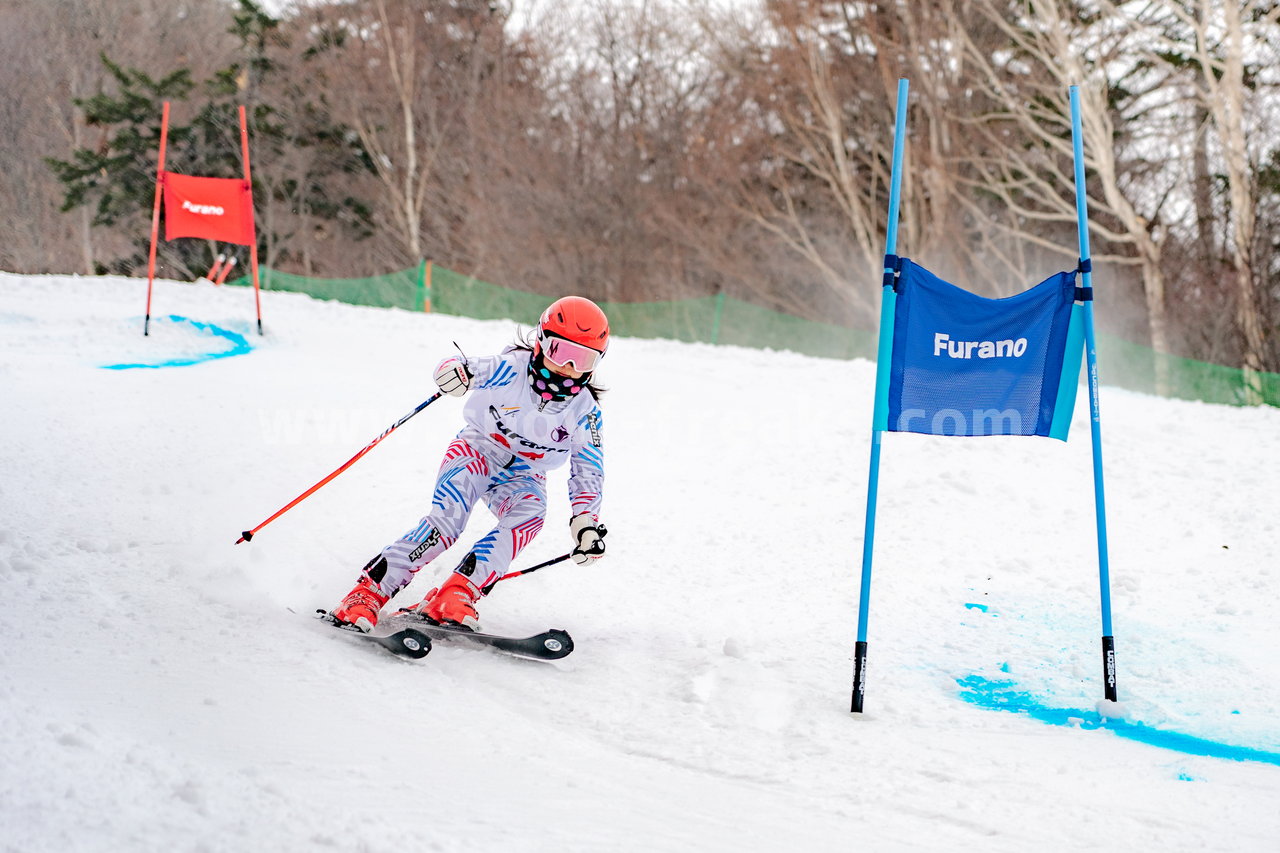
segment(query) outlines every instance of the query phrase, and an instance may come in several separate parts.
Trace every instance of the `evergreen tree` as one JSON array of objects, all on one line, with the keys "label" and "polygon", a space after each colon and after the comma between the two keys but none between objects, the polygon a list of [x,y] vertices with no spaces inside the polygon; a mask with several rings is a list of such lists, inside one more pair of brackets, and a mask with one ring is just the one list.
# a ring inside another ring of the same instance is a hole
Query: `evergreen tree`
[{"label": "evergreen tree", "polygon": [[[358,240],[373,232],[369,204],[345,191],[349,182],[341,176],[369,169],[370,163],[355,133],[332,120],[329,110],[295,81],[306,73],[290,74],[274,56],[288,47],[277,20],[251,0],[239,0],[229,31],[240,41],[240,59],[197,86],[187,68],[178,69],[158,79],[137,68],[123,68],[102,55],[117,91],[76,100],[88,124],[108,130],[100,147],[75,149],[69,160],[45,159],[65,188],[62,210],[95,204],[94,226],[115,230],[129,248],[98,271],[135,274],[146,268],[163,102],[172,101],[165,170],[214,177],[236,177],[243,174],[237,106],[244,104],[248,115],[259,251],[267,264],[305,263],[306,240],[318,229],[340,228]],[[204,241],[180,240],[158,244],[158,264],[169,275],[191,279],[206,269],[214,249]],[[193,117],[186,124],[179,120],[179,104],[194,107]]]},{"label": "evergreen tree", "polygon": [[[158,119],[163,101],[179,101],[185,99],[195,86],[187,69],[179,69],[158,80],[137,69],[120,67],[103,54],[102,61],[118,87],[118,94],[101,93],[75,102],[83,110],[86,123],[93,127],[114,127],[115,131],[98,148],[76,148],[69,160],[46,158],[47,163],[65,187],[62,211],[68,211],[86,204],[94,205],[93,225],[142,232],[150,212],[154,192],[160,130]],[[130,272],[136,267],[136,257],[132,255],[118,260],[99,272],[113,271]],[[190,134],[187,127],[171,127],[169,144],[180,143]],[[144,252],[148,236],[145,232],[141,238]]]}]

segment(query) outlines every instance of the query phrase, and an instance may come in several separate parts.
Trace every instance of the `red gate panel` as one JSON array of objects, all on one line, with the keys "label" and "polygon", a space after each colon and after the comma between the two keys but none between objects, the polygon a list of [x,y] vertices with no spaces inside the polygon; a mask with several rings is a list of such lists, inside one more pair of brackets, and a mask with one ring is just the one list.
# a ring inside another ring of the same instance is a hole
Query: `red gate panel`
[{"label": "red gate panel", "polygon": [[200,177],[164,171],[165,239],[170,240],[180,237],[196,237],[249,246],[254,244],[254,227],[251,195],[248,182],[243,179]]}]

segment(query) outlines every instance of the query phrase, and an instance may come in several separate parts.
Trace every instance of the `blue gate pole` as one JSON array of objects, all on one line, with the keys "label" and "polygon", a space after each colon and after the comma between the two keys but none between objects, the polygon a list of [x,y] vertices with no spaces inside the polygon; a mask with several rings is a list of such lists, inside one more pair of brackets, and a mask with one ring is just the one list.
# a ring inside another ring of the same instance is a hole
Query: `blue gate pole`
[{"label": "blue gate pole", "polygon": [[877,356],[876,384],[864,533],[858,627],[855,655],[851,712],[861,713],[863,709],[867,656],[867,639],[872,561],[882,435],[887,428],[889,384],[896,296],[893,286],[896,267],[890,268],[890,257],[895,254],[900,201],[900,191],[909,81],[903,77],[898,84],[889,209],[886,232],[886,253]]},{"label": "blue gate pole", "polygon": [[1091,429],[1101,606],[1104,695],[1107,700],[1117,701],[1115,654],[1111,612],[1110,587],[1102,458],[1099,395],[1099,381],[1092,295],[1091,274],[1084,164],[1078,86],[1071,86],[1069,90],[1072,126],[1073,154],[1081,272],[1084,291],[1083,310],[1091,419]]}]

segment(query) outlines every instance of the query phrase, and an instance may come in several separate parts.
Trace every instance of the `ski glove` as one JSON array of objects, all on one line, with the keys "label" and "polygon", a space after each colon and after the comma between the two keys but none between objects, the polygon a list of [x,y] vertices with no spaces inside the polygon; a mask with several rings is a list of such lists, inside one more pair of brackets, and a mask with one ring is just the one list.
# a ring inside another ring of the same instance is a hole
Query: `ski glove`
[{"label": "ski glove", "polygon": [[453,396],[462,396],[468,389],[472,375],[463,359],[456,357],[452,357],[443,361],[438,367],[434,375],[435,380],[441,391]]},{"label": "ski glove", "polygon": [[576,564],[583,565],[598,560],[604,556],[605,550],[604,536],[608,533],[605,527],[592,513],[581,513],[570,520],[570,532],[575,544],[571,557]]}]

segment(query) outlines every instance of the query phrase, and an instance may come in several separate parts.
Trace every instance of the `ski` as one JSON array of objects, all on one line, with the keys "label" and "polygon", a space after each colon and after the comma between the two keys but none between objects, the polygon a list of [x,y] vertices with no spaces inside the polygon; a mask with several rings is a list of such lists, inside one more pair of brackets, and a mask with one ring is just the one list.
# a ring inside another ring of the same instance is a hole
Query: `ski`
[{"label": "ski", "polygon": [[402,610],[389,617],[399,624],[413,625],[410,630],[417,630],[433,638],[464,647],[490,649],[521,658],[546,661],[559,660],[569,655],[574,649],[574,643],[568,632],[562,629],[552,629],[527,637],[517,637],[477,632],[466,628],[437,624],[418,614]]},{"label": "ski", "polygon": [[412,659],[419,659],[428,655],[432,647],[432,641],[428,635],[415,627],[407,627],[389,634],[378,634],[364,633],[355,626],[337,619],[327,610],[317,609],[315,616],[323,622],[348,634],[371,641],[396,655]]}]

